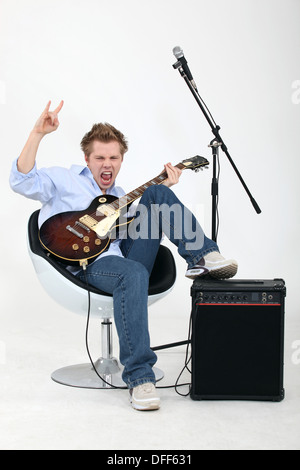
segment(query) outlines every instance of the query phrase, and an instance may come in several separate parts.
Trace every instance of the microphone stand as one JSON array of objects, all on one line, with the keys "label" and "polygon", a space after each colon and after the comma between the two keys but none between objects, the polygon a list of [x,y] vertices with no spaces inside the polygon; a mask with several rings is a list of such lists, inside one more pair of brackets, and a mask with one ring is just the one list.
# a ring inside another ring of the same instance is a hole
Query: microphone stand
[{"label": "microphone stand", "polygon": [[219,133],[220,127],[214,121],[212,117],[205,107],[197,90],[188,78],[182,67],[181,62],[179,61],[173,65],[173,69],[178,69],[192,93],[211,128],[214,138],[208,146],[212,148],[213,162],[213,173],[211,189],[212,199],[212,240],[217,241],[217,208],[218,192],[217,163],[219,155],[219,146],[227,157],[245,190],[248,195],[253,206],[258,215],[262,212],[249,190],[246,184],[232,159],[224,142]]},{"label": "microphone stand", "polygon": [[[173,69],[179,69],[180,73],[186,82],[202,111],[211,128],[214,138],[208,146],[212,148],[213,162],[213,174],[211,187],[212,201],[212,238],[216,243],[217,239],[217,213],[218,191],[218,186],[217,163],[219,156],[219,146],[223,150],[240,180],[250,199],[257,213],[261,213],[261,210],[251,194],[230,155],[226,146],[219,133],[220,127],[214,121],[212,117],[207,111],[195,86],[191,83],[183,69],[180,60],[173,65]],[[170,348],[191,343],[191,339],[183,341],[164,345],[151,348],[153,351]]]}]

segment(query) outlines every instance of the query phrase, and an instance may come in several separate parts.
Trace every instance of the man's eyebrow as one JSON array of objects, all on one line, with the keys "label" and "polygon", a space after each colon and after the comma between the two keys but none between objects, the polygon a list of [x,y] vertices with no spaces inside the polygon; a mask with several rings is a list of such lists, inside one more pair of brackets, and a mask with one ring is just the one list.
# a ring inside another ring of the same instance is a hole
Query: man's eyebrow
[{"label": "man's eyebrow", "polygon": [[[111,159],[116,159],[121,158],[121,155],[112,155],[108,157]],[[94,158],[99,158],[97,159],[106,158],[102,155],[94,155]]]}]

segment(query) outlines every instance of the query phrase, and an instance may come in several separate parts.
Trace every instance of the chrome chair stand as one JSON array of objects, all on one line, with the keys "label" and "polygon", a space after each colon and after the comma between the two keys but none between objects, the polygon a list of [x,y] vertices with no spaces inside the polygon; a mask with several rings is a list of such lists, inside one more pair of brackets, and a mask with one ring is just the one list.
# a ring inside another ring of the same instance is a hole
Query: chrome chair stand
[{"label": "chrome chair stand", "polygon": [[[89,363],[73,365],[61,368],[53,372],[51,376],[52,380],[61,384],[75,387],[99,389],[110,388],[126,388],[126,385],[122,379],[122,374],[123,368],[117,359],[113,355],[112,330],[112,323],[110,319],[104,318],[101,323],[101,332],[102,356],[97,359],[94,364],[90,361]],[[164,373],[159,369],[155,367],[153,368],[157,382],[164,377]]]}]

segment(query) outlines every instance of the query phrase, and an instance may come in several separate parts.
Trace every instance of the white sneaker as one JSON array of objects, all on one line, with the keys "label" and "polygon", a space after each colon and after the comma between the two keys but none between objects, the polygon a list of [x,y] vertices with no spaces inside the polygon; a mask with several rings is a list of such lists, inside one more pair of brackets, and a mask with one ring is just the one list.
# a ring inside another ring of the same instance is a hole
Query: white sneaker
[{"label": "white sneaker", "polygon": [[209,253],[200,260],[196,265],[191,268],[187,270],[185,276],[191,279],[194,279],[200,276],[207,274],[217,279],[227,279],[232,277],[236,274],[238,267],[237,261],[230,259],[226,260],[219,252],[215,251],[210,253]]},{"label": "white sneaker", "polygon": [[160,408],[160,399],[157,395],[155,385],[152,383],[144,383],[130,390],[130,401],[133,408],[139,410],[143,411],[152,410],[156,410]]}]

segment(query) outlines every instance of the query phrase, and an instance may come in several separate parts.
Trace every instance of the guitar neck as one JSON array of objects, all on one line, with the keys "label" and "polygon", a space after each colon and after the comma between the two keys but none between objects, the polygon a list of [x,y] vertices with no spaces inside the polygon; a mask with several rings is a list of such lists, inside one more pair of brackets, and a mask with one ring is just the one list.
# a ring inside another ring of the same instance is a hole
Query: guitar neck
[{"label": "guitar neck", "polygon": [[[168,177],[167,172],[165,171],[161,173],[161,174],[145,183],[117,200],[110,204],[114,209],[121,209],[129,205],[137,199],[139,199],[147,188],[154,185],[159,185],[163,183]],[[180,169],[185,169],[186,167],[181,162],[175,166]]]}]

